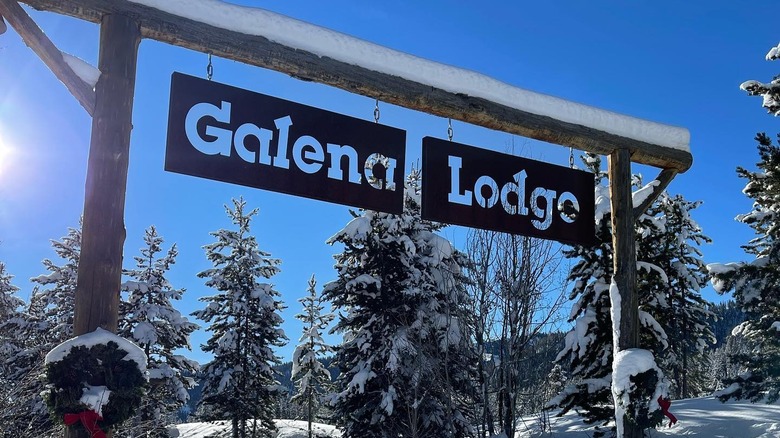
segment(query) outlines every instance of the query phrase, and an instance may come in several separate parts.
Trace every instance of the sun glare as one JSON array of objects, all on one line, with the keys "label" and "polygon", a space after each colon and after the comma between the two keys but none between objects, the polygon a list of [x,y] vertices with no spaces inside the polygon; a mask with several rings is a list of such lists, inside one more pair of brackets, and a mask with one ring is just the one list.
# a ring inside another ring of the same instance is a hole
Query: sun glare
[{"label": "sun glare", "polygon": [[0,136],[0,177],[4,176],[10,166],[12,151],[10,145],[5,142],[3,137]]}]

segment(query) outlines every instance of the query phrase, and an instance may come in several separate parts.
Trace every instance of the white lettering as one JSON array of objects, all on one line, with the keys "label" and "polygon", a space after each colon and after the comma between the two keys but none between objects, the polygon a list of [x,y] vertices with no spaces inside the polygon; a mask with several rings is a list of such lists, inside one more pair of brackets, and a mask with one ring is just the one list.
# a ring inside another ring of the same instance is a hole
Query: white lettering
[{"label": "white lettering", "polygon": [[[313,137],[305,135],[297,139],[293,146],[293,158],[296,165],[300,170],[306,173],[311,174],[318,172],[322,168],[322,164],[324,160],[324,153],[322,145]],[[312,150],[307,151],[303,149],[307,147]],[[310,162],[304,161],[306,160],[310,160]]]},{"label": "white lettering", "polygon": [[[484,175],[478,178],[474,186],[474,193],[478,204],[484,208],[491,208],[498,202],[499,196],[499,192],[497,184],[495,180],[487,175]],[[485,197],[483,191],[485,187],[489,188],[491,192],[490,197]]]},{"label": "white lettering", "polygon": [[342,158],[347,157],[349,175],[348,180],[350,183],[361,184],[361,175],[358,169],[358,158],[356,150],[350,146],[346,145],[342,146],[337,144],[327,143],[327,151],[331,158],[331,162],[328,171],[328,178],[339,180],[344,180],[344,173],[342,169]]},{"label": "white lettering", "polygon": [[[260,128],[256,125],[249,123],[244,123],[235,132],[235,136],[233,141],[236,152],[244,161],[251,163],[257,163],[271,165],[271,159],[269,153],[270,142],[273,138],[273,132],[267,129]],[[247,148],[246,138],[250,136],[254,137],[259,141],[258,151],[254,153]]]},{"label": "white lettering", "polygon": [[205,117],[213,117],[217,122],[226,123],[230,123],[231,102],[222,101],[220,107],[205,102],[194,105],[188,112],[185,118],[185,131],[187,138],[196,150],[207,155],[217,155],[230,156],[231,152],[231,138],[232,132],[229,130],[208,125],[206,127],[205,134],[216,138],[212,141],[208,141],[199,136],[197,129],[197,125],[199,121]]},{"label": "white lettering", "polygon": [[[448,195],[448,202],[472,207],[474,200],[479,207],[486,209],[494,208],[500,202],[500,209],[512,216],[527,216],[532,212],[531,224],[538,230],[546,230],[551,227],[555,217],[554,208],[558,211],[561,219],[567,224],[572,224],[578,219],[580,211],[580,204],[575,195],[567,191],[562,193],[556,203],[557,191],[541,187],[535,187],[527,197],[529,188],[527,185],[528,173],[524,168],[513,175],[511,180],[499,187],[496,179],[490,175],[482,175],[476,178],[473,184],[473,190],[461,190],[461,184],[470,186],[471,181],[461,181],[461,171],[463,167],[463,157],[448,155],[448,163],[450,170],[450,189]],[[500,181],[506,181],[503,177]]]},{"label": "white lettering", "polygon": [[[550,190],[539,187],[532,192],[531,197],[533,201],[531,204],[531,209],[534,215],[538,218],[531,221],[532,225],[540,230],[546,230],[552,224],[552,215],[553,203],[556,193],[554,190]],[[545,208],[539,208],[539,199],[545,199]]]},{"label": "white lettering", "polygon": [[[391,191],[395,191],[396,186],[394,180],[394,174],[396,165],[396,161],[394,158],[390,158],[378,153],[374,153],[367,158],[364,167],[364,175],[369,185],[377,189],[385,189]],[[378,164],[381,165],[385,168],[385,179],[383,180],[375,177],[373,171],[373,167]]]},{"label": "white lettering", "polygon": [[[580,211],[579,201],[571,192],[565,192],[560,195],[557,208],[560,212],[560,216],[563,221],[567,223],[573,223],[578,218]],[[569,205],[568,209],[566,206],[567,202]]]},{"label": "white lettering", "polygon": [[[196,150],[204,154],[230,157],[234,150],[237,157],[248,163],[272,166],[283,169],[290,169],[290,153],[295,166],[301,171],[308,174],[319,173],[326,165],[328,178],[360,185],[364,176],[369,184],[375,189],[392,191],[396,190],[395,176],[397,160],[379,153],[373,153],[365,160],[363,174],[359,171],[358,162],[359,158],[357,150],[353,146],[328,143],[325,149],[319,140],[310,135],[302,135],[291,142],[290,131],[293,122],[290,115],[274,119],[277,141],[275,154],[271,155],[271,145],[275,134],[273,130],[260,127],[252,123],[245,123],[239,126],[233,131],[229,128],[220,128],[207,123],[203,138],[198,132],[198,125],[205,118],[211,118],[215,121],[229,125],[231,121],[231,103],[223,100],[219,106],[204,102],[192,105],[185,118],[185,132],[188,140]],[[375,165],[384,168],[384,178],[377,178],[374,174]]]},{"label": "white lettering", "polygon": [[[515,182],[509,182],[504,185],[501,190],[501,202],[505,211],[511,215],[528,215],[528,209],[525,205],[525,181],[527,177],[527,171],[523,170],[513,176]],[[514,193],[517,199],[517,205],[510,204],[508,197],[509,193]]]},{"label": "white lettering", "polygon": [[289,169],[289,159],[287,158],[288,150],[288,138],[289,128],[292,124],[292,120],[288,115],[274,120],[275,125],[279,132],[276,155],[273,161],[273,165],[278,168]]},{"label": "white lettering", "polygon": [[448,156],[448,164],[450,168],[451,187],[448,196],[448,202],[471,206],[472,204],[472,191],[466,190],[462,193],[460,193],[460,170],[462,166],[462,158],[455,156]]}]

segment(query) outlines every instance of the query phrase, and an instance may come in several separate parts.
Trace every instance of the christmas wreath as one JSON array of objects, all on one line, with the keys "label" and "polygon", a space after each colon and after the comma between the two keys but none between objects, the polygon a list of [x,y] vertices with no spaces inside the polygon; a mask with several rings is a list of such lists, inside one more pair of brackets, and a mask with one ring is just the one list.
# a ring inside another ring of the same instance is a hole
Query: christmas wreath
[{"label": "christmas wreath", "polygon": [[99,327],[96,331],[71,339],[54,348],[46,357],[46,375],[48,382],[46,401],[49,408],[56,421],[64,422],[68,425],[79,422],[94,435],[94,430],[105,430],[131,417],[140,404],[146,383],[146,356],[140,348],[131,342]]}]

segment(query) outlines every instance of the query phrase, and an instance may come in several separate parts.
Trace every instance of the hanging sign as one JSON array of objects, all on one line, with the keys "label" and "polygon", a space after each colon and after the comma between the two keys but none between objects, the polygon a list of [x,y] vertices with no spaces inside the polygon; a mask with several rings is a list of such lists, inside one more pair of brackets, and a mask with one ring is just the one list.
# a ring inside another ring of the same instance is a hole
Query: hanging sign
[{"label": "hanging sign", "polygon": [[424,137],[422,153],[422,219],[579,244],[591,244],[595,242],[594,213],[594,176],[590,173],[429,137]]},{"label": "hanging sign", "polygon": [[403,178],[406,132],[402,130],[179,73],[172,74],[165,170],[210,179],[374,210],[400,214],[403,206]]}]

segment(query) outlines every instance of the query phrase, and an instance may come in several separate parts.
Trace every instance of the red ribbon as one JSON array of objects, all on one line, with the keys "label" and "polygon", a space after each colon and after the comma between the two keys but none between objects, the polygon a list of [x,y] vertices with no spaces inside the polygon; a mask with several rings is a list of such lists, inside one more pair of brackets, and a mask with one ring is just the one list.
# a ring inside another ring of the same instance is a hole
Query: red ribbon
[{"label": "red ribbon", "polygon": [[663,396],[659,396],[658,401],[659,405],[661,408],[664,415],[670,419],[669,428],[676,423],[677,419],[669,410],[672,401],[668,398],[663,398]]},{"label": "red ribbon", "polygon": [[95,438],[106,438],[105,433],[100,428],[96,422],[104,420],[99,414],[92,410],[84,411],[77,414],[64,414],[64,421],[67,426],[73,425],[80,421],[86,430],[90,433],[90,437]]}]

